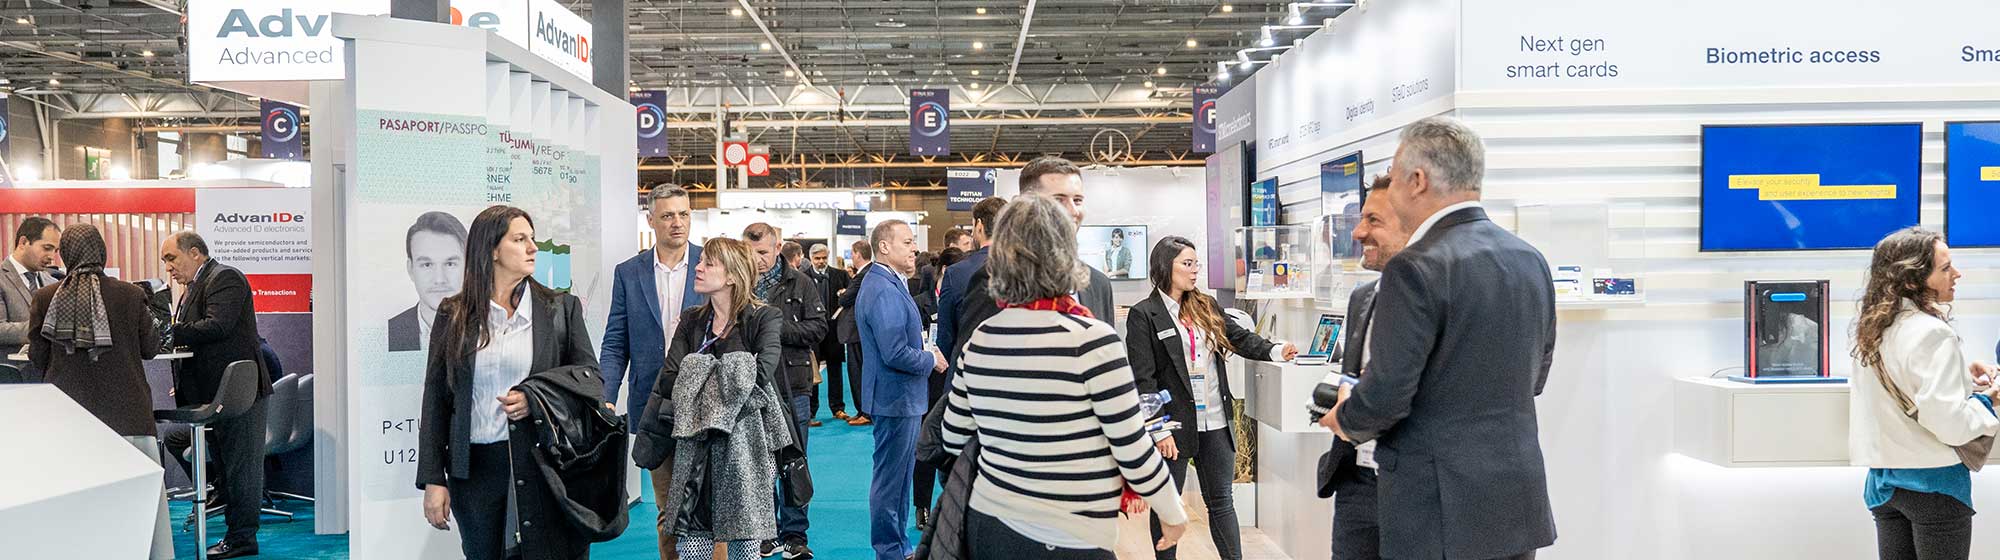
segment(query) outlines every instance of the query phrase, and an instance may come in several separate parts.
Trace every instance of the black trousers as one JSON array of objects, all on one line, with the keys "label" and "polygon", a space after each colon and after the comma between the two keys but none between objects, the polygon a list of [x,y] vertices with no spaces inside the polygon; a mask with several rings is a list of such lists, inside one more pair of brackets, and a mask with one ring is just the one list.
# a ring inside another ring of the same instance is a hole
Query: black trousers
[{"label": "black trousers", "polygon": [[[256,544],[265,489],[265,444],[268,413],[261,398],[248,412],[236,418],[210,424],[207,439],[210,460],[206,476],[216,490],[214,498],[222,507],[228,529],[223,540],[234,547],[246,547]],[[181,459],[191,444],[191,431],[169,433],[166,442],[169,453],[193,476],[191,466]]]},{"label": "black trousers", "polygon": [[[1198,453],[1193,457],[1184,455],[1168,462],[1169,473],[1177,485],[1185,483],[1188,468],[1191,462],[1196,470],[1199,486],[1208,511],[1211,536],[1221,560],[1242,560],[1239,520],[1234,508],[1233,485],[1235,466],[1235,450],[1229,428],[1198,432]],[[1155,514],[1148,518],[1153,542],[1158,542],[1162,535],[1159,519]],[[1177,547],[1155,553],[1158,560],[1173,560],[1177,558]]]},{"label": "black trousers", "polygon": [[829,367],[826,379],[827,383],[827,397],[830,408],[835,411],[844,411],[848,408],[843,392],[843,372],[845,376],[845,388],[851,392],[856,412],[866,416],[861,409],[861,395],[863,379],[862,364],[862,357],[859,344],[847,344],[845,353],[844,368]]},{"label": "black trousers", "polygon": [[[914,506],[918,509],[930,509],[933,504],[934,492],[943,472],[940,465],[918,460],[915,465],[914,488]],[[931,375],[928,381],[928,403],[933,406],[949,391],[945,381],[952,372],[948,371],[944,373]]]},{"label": "black trousers", "polygon": [[1111,550],[1097,549],[1078,549],[1056,548],[1032,540],[1014,531],[999,519],[968,507],[967,514],[966,539],[967,549],[971,551],[971,560],[1116,560],[1116,556]]},{"label": "black trousers", "polygon": [[[467,559],[553,559],[582,560],[588,558],[588,541],[574,532],[553,501],[552,492],[525,448],[516,456],[510,455],[509,443],[471,444],[468,479],[449,478],[450,508],[461,539],[462,552]],[[510,511],[518,521],[518,545],[508,536]],[[515,437],[516,446],[533,445],[531,438]],[[510,507],[509,489],[516,495]]]},{"label": "black trousers", "polygon": [[1879,558],[1883,560],[1966,560],[1969,556],[1974,510],[1955,498],[1941,494],[1896,489],[1888,502],[1870,510],[1876,522]]},{"label": "black trousers", "polygon": [[1380,535],[1377,510],[1378,474],[1372,469],[1354,468],[1335,482],[1334,509],[1331,559],[1336,560],[1380,560]]}]

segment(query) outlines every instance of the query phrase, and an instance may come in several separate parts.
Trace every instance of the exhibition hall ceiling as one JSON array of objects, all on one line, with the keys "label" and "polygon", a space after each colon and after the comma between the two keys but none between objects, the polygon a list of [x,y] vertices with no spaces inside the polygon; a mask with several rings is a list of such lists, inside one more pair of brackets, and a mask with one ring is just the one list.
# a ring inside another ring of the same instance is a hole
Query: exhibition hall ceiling
[{"label": "exhibition hall ceiling", "polygon": [[[1190,89],[1217,78],[1219,62],[1270,58],[1271,51],[1240,52],[1266,43],[1285,45],[1311,29],[1263,29],[1288,23],[1293,3],[1269,0],[1042,0],[1023,2],[963,0],[628,0],[632,88],[670,91],[671,143],[676,154],[715,142],[714,110],[726,102],[743,135],[795,159],[851,165],[907,152],[906,106],[910,88],[950,88],[954,98],[953,152],[992,159],[1055,151],[1090,160],[1093,152],[1146,161],[1186,160],[1190,133]],[[187,84],[183,14],[187,0],[0,0],[0,87],[59,111],[121,116],[154,115],[153,125],[252,125],[256,105],[242,96]],[[677,166],[707,165],[707,153],[689,160],[649,160],[648,177]],[[1310,22],[1337,15],[1344,5],[1301,6]],[[563,0],[564,5],[587,18],[593,6],[590,0]]]}]

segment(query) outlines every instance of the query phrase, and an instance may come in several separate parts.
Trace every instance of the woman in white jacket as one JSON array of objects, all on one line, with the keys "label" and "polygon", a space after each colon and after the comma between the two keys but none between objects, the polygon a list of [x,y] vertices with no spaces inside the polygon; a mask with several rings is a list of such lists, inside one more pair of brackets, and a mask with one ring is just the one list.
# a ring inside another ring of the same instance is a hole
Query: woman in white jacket
[{"label": "woman in white jacket", "polygon": [[1913,227],[1893,233],[1876,245],[1856,327],[1854,355],[1857,373],[1851,384],[1850,449],[1854,464],[1870,466],[1863,493],[1877,526],[1879,556],[1884,560],[1963,560],[1969,556],[1972,517],[1970,472],[1952,448],[1985,436],[2000,434],[2000,421],[1991,408],[2000,391],[1986,383],[1995,366],[1977,362],[1968,367],[1947,312],[1960,276],[1940,233]]}]

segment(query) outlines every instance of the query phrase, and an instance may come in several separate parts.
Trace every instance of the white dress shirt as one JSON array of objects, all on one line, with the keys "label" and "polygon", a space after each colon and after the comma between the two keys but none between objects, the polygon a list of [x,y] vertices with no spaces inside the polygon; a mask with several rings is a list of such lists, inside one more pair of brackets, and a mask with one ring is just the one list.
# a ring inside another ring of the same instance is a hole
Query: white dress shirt
[{"label": "white dress shirt", "polygon": [[659,307],[664,334],[665,348],[670,348],[681,317],[689,274],[685,255],[671,264],[661,262],[658,257],[659,248],[655,247],[654,272]]},{"label": "white dress shirt", "polygon": [[1413,246],[1420,240],[1439,222],[1445,217],[1455,212],[1470,208],[1484,208],[1480,201],[1473,200],[1450,205],[1439,210],[1426,219],[1413,233],[1406,246]]},{"label": "white dress shirt", "polygon": [[507,418],[498,399],[529,376],[533,357],[532,296],[524,296],[512,317],[499,305],[489,301],[488,324],[491,334],[489,345],[477,352],[473,378],[470,442],[477,444],[498,443],[507,439]]},{"label": "white dress shirt", "polygon": [[[1197,329],[1191,324],[1179,320],[1181,309],[1180,303],[1163,292],[1155,291],[1164,303],[1169,316],[1173,317],[1178,338],[1173,342],[1185,346],[1193,340],[1193,351],[1186,353],[1191,384],[1199,365],[1206,379],[1199,388],[1199,394],[1193,395],[1197,409],[1197,430],[1202,432],[1227,428],[1227,412],[1224,408],[1220,385],[1222,381],[1219,374],[1222,355],[1215,351],[1210,334]],[[1278,342],[1272,349],[1267,361],[1282,361],[1284,343]]]},{"label": "white dress shirt", "polygon": [[[9,255],[7,260],[11,263],[13,270],[22,275],[21,280],[31,293],[39,289],[35,282],[28,279],[28,276],[34,276],[38,280],[46,280],[44,273],[32,273],[15,258]],[[46,282],[42,283],[45,287]]]}]

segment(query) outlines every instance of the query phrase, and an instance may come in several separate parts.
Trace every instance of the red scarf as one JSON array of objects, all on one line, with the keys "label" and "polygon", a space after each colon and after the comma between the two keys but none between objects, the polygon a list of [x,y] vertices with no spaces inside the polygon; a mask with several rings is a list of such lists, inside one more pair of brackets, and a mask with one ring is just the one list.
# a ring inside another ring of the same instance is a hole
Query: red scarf
[{"label": "red scarf", "polygon": [[1037,300],[1024,304],[1011,304],[1004,302],[997,303],[1000,309],[1011,309],[1015,308],[1039,311],[1054,311],[1089,318],[1095,318],[1089,310],[1076,302],[1073,296],[1066,295],[1058,297]]}]

